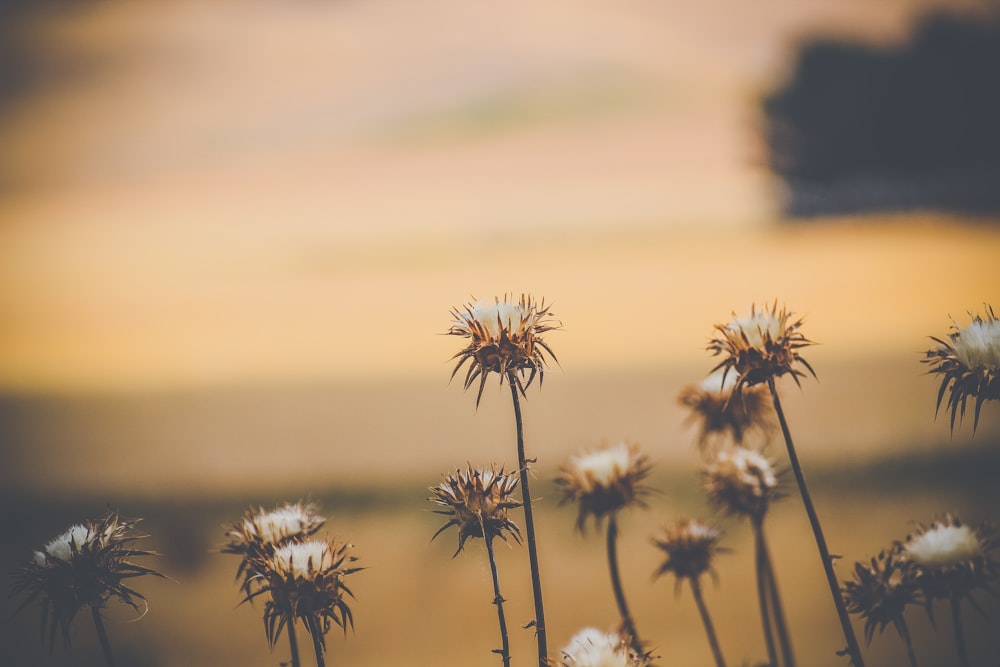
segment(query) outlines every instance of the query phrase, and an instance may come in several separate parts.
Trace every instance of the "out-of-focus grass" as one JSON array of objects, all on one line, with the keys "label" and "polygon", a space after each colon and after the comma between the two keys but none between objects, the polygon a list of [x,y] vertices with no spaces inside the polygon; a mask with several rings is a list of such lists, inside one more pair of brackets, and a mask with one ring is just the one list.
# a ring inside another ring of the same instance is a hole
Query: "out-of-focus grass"
[{"label": "out-of-focus grass", "polygon": [[[430,511],[424,479],[390,486],[331,489],[314,497],[329,520],[327,529],[353,542],[366,570],[351,576],[357,628],[345,637],[335,628],[328,637],[331,665],[491,665],[497,658],[489,653],[498,643],[485,550],[477,540],[452,560],[456,536],[450,531],[429,542],[441,519]],[[148,616],[132,624],[128,608],[109,608],[109,632],[123,664],[143,666],[276,665],[289,658],[284,640],[270,653],[264,639],[259,606],[238,605],[234,557],[217,553],[225,529],[250,503],[268,505],[298,496],[192,498],[181,501],[115,498],[113,506],[129,516],[144,516],[145,545],[163,554],[151,562],[175,581],[139,580],[136,585],[151,601]],[[832,550],[844,556],[837,571],[846,578],[854,561],[865,559],[937,514],[954,511],[970,524],[1000,517],[1000,443],[986,442],[972,448],[943,445],[934,453],[884,459],[861,466],[825,467],[807,472]],[[647,540],[660,522],[685,515],[708,516],[695,470],[659,470],[649,482],[662,492],[650,497],[650,509],[632,511],[623,517],[621,551],[624,584],[641,634],[662,658],[661,665],[709,665],[711,660],[688,588],[675,595],[673,579],[650,581],[660,556]],[[617,622],[600,535],[593,530],[582,536],[573,531],[574,507],[559,507],[555,490],[544,477],[538,484],[537,523],[551,647],[553,653],[582,625],[610,628]],[[789,496],[775,507],[766,525],[800,663],[819,667],[844,665],[834,654],[840,646],[838,626],[805,517],[789,480]],[[755,601],[750,535],[745,525],[725,520],[725,545],[733,551],[717,559],[718,585],[707,585],[707,599],[730,665],[764,659]],[[108,508],[108,498],[32,496],[2,497],[0,563],[7,572],[40,545],[83,516],[97,516]],[[18,600],[4,598],[0,650],[7,665],[102,665],[88,617],[81,615],[73,626],[73,649],[67,653],[58,644],[51,658],[37,639],[37,605],[11,616]],[[502,588],[506,599],[515,663],[530,663],[533,647],[530,631],[517,629],[532,617],[525,548],[499,549]],[[954,647],[948,615],[941,606],[935,631],[921,609],[907,613],[921,665],[953,665]],[[976,599],[992,617],[986,619],[966,605],[966,628],[973,665],[987,665],[1000,650],[1000,641],[993,629],[1000,602],[982,593]],[[868,665],[892,667],[906,660],[899,640],[891,629],[866,651]]]}]

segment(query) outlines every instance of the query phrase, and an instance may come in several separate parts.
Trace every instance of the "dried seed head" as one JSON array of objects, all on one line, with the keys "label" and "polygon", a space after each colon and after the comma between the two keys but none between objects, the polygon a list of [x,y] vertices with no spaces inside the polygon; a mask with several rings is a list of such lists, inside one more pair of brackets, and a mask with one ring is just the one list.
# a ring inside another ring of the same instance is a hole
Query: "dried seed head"
[{"label": "dried seed head", "polygon": [[715,458],[703,468],[703,475],[706,491],[710,502],[724,513],[735,516],[745,516],[756,522],[762,521],[771,502],[778,497],[778,480],[771,462],[760,453],[741,447],[733,447],[719,451]]},{"label": "dried seed head", "polygon": [[479,378],[479,384],[476,402],[478,407],[489,373],[498,373],[501,385],[508,376],[513,378],[522,395],[537,375],[541,384],[546,363],[546,355],[555,361],[555,357],[541,335],[560,326],[543,302],[536,304],[530,295],[522,295],[518,302],[507,296],[492,301],[473,301],[451,311],[454,321],[447,333],[471,339],[467,346],[452,358],[459,360],[452,374],[452,378],[464,364],[469,363],[463,386],[467,389]]},{"label": "dried seed head", "polygon": [[256,584],[253,588],[247,587],[244,602],[251,601],[260,595],[269,594],[263,616],[267,640],[273,647],[285,626],[300,618],[307,630],[325,649],[325,636],[334,623],[345,631],[349,626],[353,628],[353,616],[346,600],[354,595],[344,583],[344,578],[364,568],[350,566],[358,559],[348,554],[353,545],[330,538],[290,542],[274,549],[271,553],[253,560],[249,567]]},{"label": "dried seed head", "polygon": [[508,510],[522,506],[512,495],[518,483],[518,478],[514,475],[505,474],[502,467],[498,469],[495,464],[487,468],[475,469],[468,465],[464,471],[460,469],[448,476],[437,486],[431,488],[432,496],[428,499],[445,509],[434,511],[452,518],[436,532],[434,538],[452,525],[459,527],[459,543],[455,555],[463,549],[465,541],[471,536],[491,540],[497,536],[506,541],[506,533],[510,535],[520,544],[520,530],[508,516]]},{"label": "dried seed head", "polygon": [[125,584],[124,580],[148,574],[163,577],[158,572],[131,562],[130,558],[156,554],[132,548],[132,542],[145,536],[134,534],[133,529],[140,519],[123,520],[114,512],[97,522],[88,521],[73,526],[38,550],[17,571],[12,593],[28,596],[18,609],[22,609],[38,597],[42,601],[41,619],[43,635],[48,628],[50,647],[54,642],[56,631],[60,629],[66,647],[70,642],[70,625],[77,612],[85,606],[100,608],[112,597],[140,612],[145,603],[144,596]]},{"label": "dried seed head", "polygon": [[651,664],[652,659],[650,654],[637,654],[630,647],[629,639],[617,633],[606,633],[593,628],[585,628],[577,633],[560,652],[560,658],[556,660],[549,659],[548,664],[552,667],[645,667]]},{"label": "dried seed head", "polygon": [[648,460],[636,444],[620,442],[569,457],[569,462],[561,468],[560,474],[555,480],[563,492],[562,504],[573,501],[579,504],[577,528],[583,531],[587,517],[592,516],[598,524],[604,516],[633,505],[645,506],[641,498],[648,490],[641,482],[651,470]]},{"label": "dried seed head", "polygon": [[712,561],[715,555],[724,551],[718,544],[721,534],[717,528],[695,519],[683,519],[663,527],[660,533],[652,539],[653,544],[666,554],[667,559],[655,573],[657,577],[667,572],[673,572],[677,580],[678,588],[682,579],[686,578],[694,580],[707,572],[712,573]]},{"label": "dried seed head", "polygon": [[717,369],[698,384],[689,385],[682,390],[678,398],[680,404],[691,409],[691,421],[696,421],[700,424],[699,444],[703,451],[718,450],[712,444],[726,441],[729,436],[735,444],[740,445],[750,433],[756,432],[766,436],[775,429],[775,415],[767,388],[761,385],[744,388],[738,400],[731,400],[733,391],[739,381],[736,372],[728,373],[723,369]]},{"label": "dried seed head", "polygon": [[982,405],[987,400],[1000,401],[1000,320],[995,316],[992,306],[986,305],[986,317],[970,314],[972,319],[968,327],[962,328],[955,323],[947,339],[930,338],[938,344],[926,353],[923,362],[931,365],[929,373],[942,375],[935,409],[939,409],[945,393],[949,394],[946,406],[951,410],[950,429],[954,430],[956,414],[964,418],[967,402],[970,397],[975,398],[974,421],[973,431],[977,428]]},{"label": "dried seed head", "polygon": [[739,396],[745,387],[751,387],[786,374],[791,375],[797,384],[805,374],[797,366],[802,365],[815,378],[814,369],[799,355],[799,350],[813,344],[799,332],[803,319],[791,321],[791,314],[783,306],[779,311],[776,300],[770,309],[764,307],[758,310],[756,304],[752,305],[750,315],[742,318],[735,315],[728,324],[715,324],[716,336],[707,347],[715,355],[725,355],[723,360],[715,367],[727,373],[735,372],[738,379],[733,391],[734,397]]},{"label": "dried seed head", "polygon": [[864,628],[866,641],[870,643],[876,628],[881,633],[890,622],[902,636],[904,632],[902,626],[905,606],[918,603],[919,588],[910,571],[902,565],[898,549],[881,552],[868,563],[856,562],[854,570],[854,580],[844,582],[843,593],[848,612],[859,616],[865,620]]}]

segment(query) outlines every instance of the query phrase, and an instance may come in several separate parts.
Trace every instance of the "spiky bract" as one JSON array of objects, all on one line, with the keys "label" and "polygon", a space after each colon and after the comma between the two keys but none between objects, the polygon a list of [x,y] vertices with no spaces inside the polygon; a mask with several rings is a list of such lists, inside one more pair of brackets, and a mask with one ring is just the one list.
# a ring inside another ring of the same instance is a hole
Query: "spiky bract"
[{"label": "spiky bract", "polygon": [[772,501],[779,497],[778,479],[772,464],[766,457],[755,451],[741,447],[731,447],[719,451],[715,457],[704,466],[702,473],[708,498],[711,504],[726,514],[734,516],[745,516],[756,522],[762,521]]},{"label": "spiky bract", "polygon": [[983,403],[988,400],[1000,401],[1000,321],[994,313],[992,306],[986,305],[986,316],[972,315],[970,324],[963,329],[954,323],[952,332],[945,339],[930,337],[938,344],[926,353],[923,362],[931,365],[929,373],[942,375],[936,403],[936,411],[940,408],[944,395],[948,393],[946,407],[951,411],[950,426],[954,431],[956,414],[964,418],[969,397],[975,398],[973,431],[977,428]]},{"label": "spiky bract", "polygon": [[61,631],[65,647],[70,645],[70,624],[82,607],[103,608],[109,599],[116,599],[139,612],[146,598],[124,582],[129,579],[148,574],[163,577],[158,571],[130,562],[129,558],[156,555],[152,552],[132,548],[132,542],[146,536],[133,533],[133,529],[140,519],[121,519],[117,513],[110,513],[97,522],[87,521],[73,526],[39,550],[35,551],[31,560],[23,563],[16,573],[12,594],[28,596],[18,607],[18,611],[36,599],[41,600],[41,626],[43,637],[48,630],[50,648],[54,643],[57,630]]},{"label": "spiky bract", "polygon": [[672,571],[677,580],[677,591],[684,578],[695,580],[707,572],[714,574],[712,562],[716,554],[726,550],[718,545],[722,532],[710,524],[695,519],[682,519],[663,527],[658,535],[653,538],[652,543],[664,552],[667,558],[655,573],[656,577]]},{"label": "spiky bract", "polygon": [[638,654],[630,646],[630,639],[617,633],[606,633],[594,628],[585,628],[577,633],[561,651],[559,659],[548,659],[548,664],[552,667],[645,667],[651,664],[652,658],[650,653]]},{"label": "spiky bract", "polygon": [[542,334],[559,327],[544,302],[536,303],[531,296],[522,294],[518,301],[507,295],[490,301],[473,301],[451,311],[454,321],[446,333],[470,339],[468,345],[452,358],[458,359],[452,377],[468,362],[464,384],[465,390],[479,380],[476,402],[478,407],[489,373],[498,373],[501,385],[507,377],[513,377],[522,396],[537,374],[540,384],[543,379],[547,356],[554,360],[555,356],[543,339]]},{"label": "spiky bract", "polygon": [[868,562],[856,562],[854,569],[854,579],[844,582],[843,593],[848,612],[859,616],[865,621],[864,630],[866,640],[869,644],[876,629],[881,633],[891,623],[904,638],[908,635],[904,627],[904,610],[907,605],[918,603],[920,590],[910,572],[900,558],[899,548],[882,551]]},{"label": "spiky bract", "polygon": [[587,517],[593,517],[598,524],[605,515],[633,505],[646,506],[641,497],[648,491],[641,481],[648,475],[651,466],[648,459],[634,443],[618,442],[572,456],[561,469],[556,481],[563,493],[561,504],[573,501],[578,503],[577,529],[583,532]]},{"label": "spiky bract", "polygon": [[464,470],[460,469],[449,475],[438,486],[430,487],[433,495],[428,499],[445,509],[434,511],[452,518],[435,533],[433,539],[446,529],[454,525],[459,529],[459,543],[455,555],[462,551],[466,540],[470,537],[492,539],[498,536],[506,542],[508,533],[520,544],[521,538],[519,527],[508,517],[508,510],[522,506],[512,495],[518,484],[517,476],[504,473],[503,468],[492,465],[488,468],[473,468],[469,464]]}]

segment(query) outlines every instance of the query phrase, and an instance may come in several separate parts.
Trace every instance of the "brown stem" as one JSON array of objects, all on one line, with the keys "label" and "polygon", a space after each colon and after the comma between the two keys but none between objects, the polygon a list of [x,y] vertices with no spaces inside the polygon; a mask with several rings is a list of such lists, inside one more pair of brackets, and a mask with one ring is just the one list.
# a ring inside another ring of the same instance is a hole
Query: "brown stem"
[{"label": "brown stem", "polygon": [[763,532],[762,522],[759,529],[762,552],[766,570],[769,596],[775,624],[775,628],[785,667],[795,667],[796,663],[792,649],[780,595],[778,590],[776,577]]},{"label": "brown stem", "polygon": [[762,626],[768,658],[768,662],[771,667],[778,667],[777,655],[771,622],[768,600],[768,578],[770,574],[768,567],[766,549],[763,537],[761,521],[754,519],[752,523],[755,543],[755,566],[756,570],[758,599]]},{"label": "brown stem", "polygon": [[953,623],[956,646],[960,667],[968,667],[969,663],[966,648],[960,610],[960,598],[952,594],[951,601],[951,614]]},{"label": "brown stem", "polygon": [[702,619],[713,655],[717,667],[725,667],[725,664],[714,628],[702,595],[699,580],[694,577],[689,578],[689,579],[698,609]]},{"label": "brown stem", "polygon": [[507,379],[511,392],[515,416],[517,441],[517,449],[525,519],[525,529],[531,575],[535,615],[534,624],[536,636],[539,667],[547,667],[547,652],[546,631],[535,534],[529,485],[529,471],[524,447],[523,426],[518,393],[519,385],[516,374],[509,370]]},{"label": "brown stem", "polygon": [[500,653],[504,667],[510,667],[510,654],[508,634],[504,610],[503,605],[504,599],[501,594],[500,590],[497,566],[491,536],[485,538],[491,570],[493,585],[494,597],[493,602],[497,607],[498,620],[501,638],[502,646]]},{"label": "brown stem", "polygon": [[817,514],[813,505],[782,408],[773,377],[768,377],[768,385],[779,422],[785,441],[791,465],[814,536],[827,580],[834,602],[847,646],[846,650],[854,667],[864,667],[862,654],[840,591],[839,584],[833,566],[833,560],[828,549]]},{"label": "brown stem", "polygon": [[115,667],[115,662],[108,637],[100,613],[100,608],[92,605],[91,610],[99,641],[103,651],[108,667]]},{"label": "brown stem", "polygon": [[904,618],[901,614],[895,624],[895,626],[906,647],[910,667],[917,667],[917,662],[910,635]]},{"label": "brown stem", "polygon": [[301,665],[299,654],[299,650],[294,626],[295,616],[289,616],[287,624],[287,630],[289,641],[291,656],[291,663],[292,667],[300,667]]},{"label": "brown stem", "polygon": [[325,662],[323,646],[320,633],[318,627],[314,627],[312,634],[313,645],[316,658],[317,667],[325,667]]},{"label": "brown stem", "polygon": [[618,531],[616,515],[612,513],[608,521],[607,536],[607,554],[612,586],[619,612],[622,618],[622,628],[629,638],[632,649],[638,654],[642,654],[642,644],[636,632],[634,621],[630,613],[625,599],[619,571],[616,546]]}]

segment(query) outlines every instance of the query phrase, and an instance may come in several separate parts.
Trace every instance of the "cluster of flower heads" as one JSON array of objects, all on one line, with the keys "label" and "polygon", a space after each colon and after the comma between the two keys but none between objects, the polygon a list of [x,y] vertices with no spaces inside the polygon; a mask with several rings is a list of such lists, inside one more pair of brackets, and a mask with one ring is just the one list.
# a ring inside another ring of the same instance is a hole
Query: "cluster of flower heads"
[{"label": "cluster of flower heads", "polygon": [[251,510],[226,533],[230,540],[222,551],[242,556],[236,577],[243,577],[244,602],[249,602],[264,594],[269,595],[264,608],[264,621],[267,640],[273,647],[286,626],[300,619],[312,637],[325,649],[325,635],[335,623],[345,631],[353,625],[353,616],[347,601],[354,596],[343,580],[363,568],[352,566],[357,559],[348,553],[354,546],[333,538],[316,538],[315,534],[326,521],[317,514],[315,506],[299,502],[286,504],[271,511]]},{"label": "cluster of flower heads", "polygon": [[148,574],[163,577],[160,573],[132,562],[131,558],[156,555],[152,552],[133,548],[131,543],[145,536],[136,534],[133,529],[140,519],[121,519],[117,513],[110,513],[97,522],[88,521],[74,525],[40,549],[18,570],[12,593],[28,596],[18,608],[23,608],[36,599],[41,600],[41,621],[43,634],[48,630],[50,646],[54,643],[57,630],[61,632],[65,646],[70,644],[70,626],[75,616],[84,607],[103,608],[108,600],[115,599],[144,614],[145,597],[126,584],[126,580]]},{"label": "cluster of flower heads", "polygon": [[475,300],[452,310],[453,322],[447,333],[470,339],[467,346],[452,358],[459,359],[451,377],[468,363],[464,384],[466,390],[478,379],[477,406],[481,398],[489,373],[497,373],[502,384],[505,378],[515,382],[522,395],[537,375],[541,384],[546,364],[546,355],[554,361],[555,356],[541,335],[560,326],[552,316],[544,302],[536,303],[530,295],[522,295],[517,302],[509,297],[495,298],[493,302]]},{"label": "cluster of flower heads", "polygon": [[653,659],[650,653],[638,653],[632,649],[630,639],[617,633],[607,633],[594,628],[585,628],[577,633],[561,651],[558,659],[548,661],[551,667],[646,667],[651,664]]},{"label": "cluster of flower heads", "polygon": [[483,538],[489,540],[498,537],[506,541],[508,533],[517,543],[521,541],[520,528],[508,517],[508,511],[521,506],[520,502],[512,497],[518,483],[517,476],[505,473],[502,467],[474,468],[469,464],[464,470],[460,469],[449,475],[439,484],[431,488],[432,494],[429,500],[446,509],[433,510],[437,513],[451,517],[434,535],[432,539],[451,526],[457,526],[459,531],[459,542],[455,555],[462,551],[466,540],[470,537]]},{"label": "cluster of flower heads", "polygon": [[953,323],[953,331],[945,338],[930,337],[938,344],[926,353],[924,362],[930,364],[930,373],[942,375],[937,400],[938,410],[947,392],[948,396],[946,404],[951,413],[950,422],[953,431],[957,414],[964,418],[969,397],[975,398],[974,417],[974,431],[978,425],[982,405],[986,400],[1000,401],[1000,323],[991,306],[986,306],[986,316],[973,315],[968,327],[962,328]]},{"label": "cluster of flower heads", "polygon": [[649,490],[641,483],[651,470],[649,460],[635,443],[618,442],[604,445],[594,450],[571,456],[567,464],[562,467],[555,481],[564,494],[561,503],[578,502],[577,529],[583,531],[587,518],[592,516],[598,524],[603,517],[633,505],[645,506],[641,497]]}]

